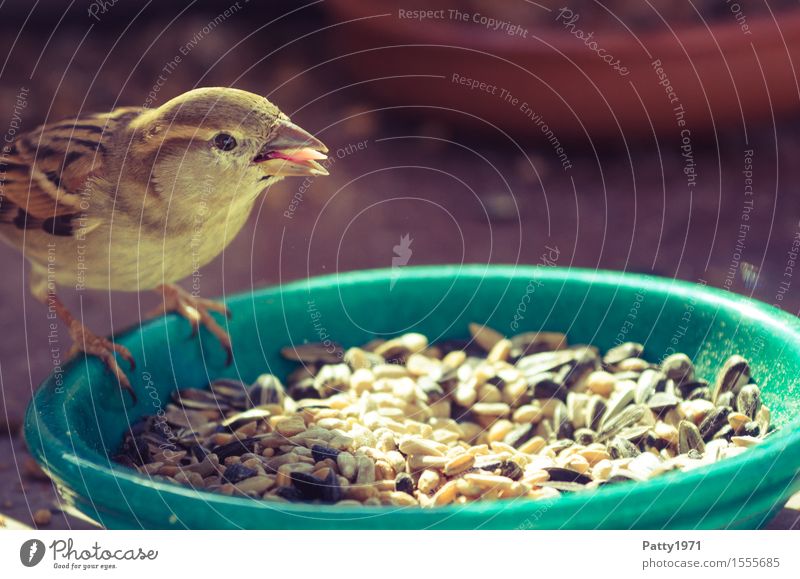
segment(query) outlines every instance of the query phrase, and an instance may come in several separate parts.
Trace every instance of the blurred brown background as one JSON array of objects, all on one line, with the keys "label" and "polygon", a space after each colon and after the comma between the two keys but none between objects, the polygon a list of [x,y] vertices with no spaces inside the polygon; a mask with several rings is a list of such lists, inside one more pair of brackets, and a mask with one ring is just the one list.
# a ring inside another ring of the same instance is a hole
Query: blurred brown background
[{"label": "blurred brown background", "polygon": [[[332,150],[331,176],[300,192],[300,181],[287,181],[267,196],[247,227],[223,254],[202,272],[203,295],[214,296],[323,273],[392,265],[393,247],[407,233],[414,239],[411,265],[461,262],[537,264],[546,246],[559,249],[558,265],[644,272],[696,281],[752,295],[797,314],[800,304],[800,280],[780,290],[793,241],[800,233],[800,132],[797,87],[779,114],[770,109],[769,90],[762,110],[739,120],[692,127],[691,144],[693,184],[689,186],[679,130],[621,132],[578,136],[556,133],[562,154],[543,130],[531,130],[531,119],[519,112],[518,121],[494,126],[493,106],[507,117],[508,102],[480,88],[472,89],[453,81],[453,73],[481,81],[473,52],[455,47],[457,70],[441,62],[437,74],[423,53],[385,51],[386,70],[362,68],[347,35],[361,35],[361,20],[349,20],[325,2],[125,2],[5,3],[0,8],[0,132],[21,131],[77,113],[152,102],[154,107],[195,86],[231,85],[268,96],[302,126],[321,137]],[[0,512],[30,524],[32,512],[55,501],[50,484],[26,474],[24,449],[18,433],[26,403],[50,366],[45,309],[28,295],[25,260],[17,251],[1,246],[0,373]],[[137,322],[156,302],[155,296],[86,293],[81,300],[65,291],[67,304],[81,309],[89,326],[99,333],[118,332]],[[466,35],[492,35],[504,42],[538,43],[535,22],[524,40],[475,24]],[[538,88],[516,80],[517,97],[536,108]],[[400,26],[396,6],[377,3],[374,17]],[[800,526],[794,514],[783,514],[773,527]],[[745,169],[752,164],[753,196],[745,195]],[[392,83],[392,99],[380,98],[382,83]],[[85,525],[59,515],[52,525]],[[14,114],[19,92],[24,90],[26,106]],[[459,103],[456,111],[442,110],[442,102]],[[181,61],[166,74],[164,70],[178,55]],[[164,85],[151,95],[160,74]],[[414,79],[423,72],[439,79]],[[485,2],[469,9],[487,11]],[[556,132],[559,119],[548,119]]]}]

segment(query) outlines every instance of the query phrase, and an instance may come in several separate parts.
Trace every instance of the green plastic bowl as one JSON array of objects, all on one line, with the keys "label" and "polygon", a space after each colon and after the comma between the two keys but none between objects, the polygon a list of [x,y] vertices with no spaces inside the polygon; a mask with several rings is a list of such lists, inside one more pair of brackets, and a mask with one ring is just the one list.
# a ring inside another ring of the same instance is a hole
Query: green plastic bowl
[{"label": "green plastic bowl", "polygon": [[[36,393],[26,416],[26,439],[34,456],[56,482],[65,501],[108,528],[393,528],[493,528],[646,529],[755,528],[764,525],[800,487],[800,396],[796,378],[800,373],[800,320],[764,304],[697,284],[631,274],[526,266],[438,266],[357,272],[316,278],[231,297],[226,301],[234,314],[229,326],[235,350],[235,363],[227,368],[221,347],[207,333],[192,339],[187,322],[174,316],[151,321],[119,337],[140,363],[131,378],[140,401],[134,406],[97,360],[81,358],[68,365],[61,376],[51,376]],[[292,366],[278,356],[280,346],[330,338],[348,346],[409,331],[425,333],[431,340],[467,337],[468,322],[485,323],[508,335],[527,330],[564,330],[572,343],[593,343],[604,349],[621,339],[645,343],[645,355],[653,361],[676,350],[690,354],[703,378],[711,378],[729,354],[739,353],[749,358],[779,431],[758,447],[731,459],[687,473],[674,473],[643,483],[621,484],[548,501],[508,500],[429,509],[382,507],[343,507],[265,502],[198,491],[149,479],[111,462],[107,456],[118,448],[129,423],[142,415],[157,413],[175,388],[204,388],[212,378],[225,376],[250,381],[263,371],[285,376]]]}]

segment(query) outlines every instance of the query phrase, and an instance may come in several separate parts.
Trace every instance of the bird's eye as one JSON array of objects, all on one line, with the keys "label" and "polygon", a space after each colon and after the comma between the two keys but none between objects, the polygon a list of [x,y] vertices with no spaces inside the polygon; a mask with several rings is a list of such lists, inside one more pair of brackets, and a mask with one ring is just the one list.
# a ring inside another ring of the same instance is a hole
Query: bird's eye
[{"label": "bird's eye", "polygon": [[229,151],[233,149],[237,146],[237,142],[235,138],[231,135],[226,133],[218,133],[214,138],[213,142],[214,146],[224,151]]}]

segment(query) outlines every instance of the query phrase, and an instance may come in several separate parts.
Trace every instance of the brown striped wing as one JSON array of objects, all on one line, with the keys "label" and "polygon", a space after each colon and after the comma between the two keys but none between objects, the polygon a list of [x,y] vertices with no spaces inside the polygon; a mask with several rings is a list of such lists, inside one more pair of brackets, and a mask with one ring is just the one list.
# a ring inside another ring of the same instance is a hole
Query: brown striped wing
[{"label": "brown striped wing", "polygon": [[20,229],[41,228],[54,235],[70,235],[73,230],[72,222],[80,213],[81,194],[91,176],[101,172],[107,151],[105,143],[110,142],[114,131],[122,121],[138,114],[139,109],[116,109],[112,113],[67,120],[44,126],[20,137],[12,146],[5,148],[0,156],[0,223],[10,224]]}]

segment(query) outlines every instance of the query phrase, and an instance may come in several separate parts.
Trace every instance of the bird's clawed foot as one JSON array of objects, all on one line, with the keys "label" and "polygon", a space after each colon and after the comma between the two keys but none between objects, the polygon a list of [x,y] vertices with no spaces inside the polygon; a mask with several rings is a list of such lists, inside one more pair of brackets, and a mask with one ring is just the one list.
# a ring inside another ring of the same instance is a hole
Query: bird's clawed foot
[{"label": "bird's clawed foot", "polygon": [[156,291],[163,295],[164,300],[163,304],[153,311],[151,315],[161,315],[171,312],[175,312],[189,321],[193,329],[192,336],[196,335],[201,325],[206,327],[219,341],[227,355],[227,365],[231,365],[233,358],[231,341],[228,334],[211,315],[211,312],[221,313],[227,317],[231,317],[229,310],[223,304],[193,295],[177,285],[168,284],[160,286]]},{"label": "bird's clawed foot", "polygon": [[129,392],[135,404],[137,397],[129,380],[117,362],[115,355],[117,352],[130,366],[131,370],[135,370],[135,361],[129,350],[123,346],[103,337],[98,337],[77,320],[73,319],[69,321],[69,333],[74,342],[69,354],[70,357],[80,352],[99,358],[116,377],[121,388]]}]

